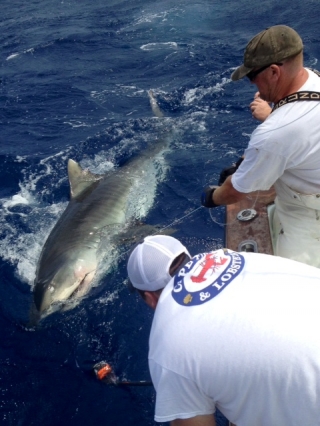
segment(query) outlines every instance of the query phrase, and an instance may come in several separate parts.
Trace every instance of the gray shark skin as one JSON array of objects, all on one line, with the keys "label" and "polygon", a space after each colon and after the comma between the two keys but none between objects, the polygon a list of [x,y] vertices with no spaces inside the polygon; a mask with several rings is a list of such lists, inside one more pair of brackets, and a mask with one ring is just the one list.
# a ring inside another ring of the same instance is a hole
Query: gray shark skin
[{"label": "gray shark skin", "polygon": [[[101,253],[100,243],[102,235],[107,235],[109,239],[118,238],[126,224],[126,210],[129,196],[135,184],[137,177],[141,178],[144,168],[160,154],[168,148],[170,132],[165,132],[164,136],[155,141],[144,151],[116,170],[103,175],[95,175],[87,170],[83,170],[78,163],[70,159],[68,163],[68,173],[70,185],[70,200],[65,210],[51,232],[44,245],[38,262],[33,290],[33,300],[38,316],[42,316],[54,304],[58,302],[64,302],[72,296],[81,297],[86,294],[96,273]],[[149,95],[152,108],[157,117],[161,113],[151,91]]]}]

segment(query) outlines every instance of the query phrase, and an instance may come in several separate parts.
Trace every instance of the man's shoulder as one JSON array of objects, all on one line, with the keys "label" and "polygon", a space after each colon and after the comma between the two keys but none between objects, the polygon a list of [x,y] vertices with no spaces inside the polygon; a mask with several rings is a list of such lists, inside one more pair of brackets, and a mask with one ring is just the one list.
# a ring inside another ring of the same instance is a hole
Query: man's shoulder
[{"label": "man's shoulder", "polygon": [[[314,108],[313,102],[304,102],[303,107],[299,101],[290,103],[279,108],[272,112],[269,117],[254,130],[250,139],[249,145],[252,146],[263,148],[264,144],[270,148],[270,144],[273,140],[278,145],[280,139],[284,144],[287,139],[288,143],[292,143],[292,133],[296,134],[305,133],[306,129],[304,123],[305,119],[307,119],[306,114]],[[319,79],[319,92],[320,90],[320,77]]]},{"label": "man's shoulder", "polygon": [[309,67],[304,69],[308,70],[307,71],[309,75],[309,77],[306,83],[306,85],[309,83],[318,85],[320,88],[320,71],[316,70],[318,69],[310,68]]},{"label": "man's shoulder", "polygon": [[282,282],[284,273],[288,276],[304,276],[305,280],[316,278],[320,280],[320,269],[294,260],[278,256],[261,253],[242,253],[243,257],[244,257],[246,266],[244,270],[245,273],[251,273],[256,274],[257,272],[263,275],[273,276],[275,282],[277,279]]},{"label": "man's shoulder", "polygon": [[277,138],[277,134],[281,127],[281,119],[279,115],[278,116],[271,114],[268,118],[255,129],[251,135],[248,147],[253,147],[256,149],[262,149],[265,147],[269,147],[269,141],[272,141],[273,138]]}]

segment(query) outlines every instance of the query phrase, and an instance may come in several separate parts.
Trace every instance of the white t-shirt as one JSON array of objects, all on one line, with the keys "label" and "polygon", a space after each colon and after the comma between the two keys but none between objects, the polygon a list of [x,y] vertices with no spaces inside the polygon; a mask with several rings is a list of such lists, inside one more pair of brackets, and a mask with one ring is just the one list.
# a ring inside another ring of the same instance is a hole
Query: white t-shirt
[{"label": "white t-shirt", "polygon": [[320,394],[320,341],[318,327],[320,323],[320,270],[288,259],[256,253],[241,253],[220,250],[195,256],[163,290],[156,309],[150,336],[149,361],[150,372],[157,393],[155,421],[163,422],[214,413],[217,406],[230,421],[240,426],[312,426],[319,424]]},{"label": "white t-shirt", "polygon": [[[273,112],[262,124],[258,126],[252,134],[248,147],[245,152],[245,159],[237,171],[232,177],[232,184],[238,192],[246,193],[257,190],[268,190],[279,178],[291,188],[301,193],[309,194],[320,193],[320,101],[297,101],[282,106]],[[298,91],[320,91],[320,78],[308,69],[309,79]]]}]

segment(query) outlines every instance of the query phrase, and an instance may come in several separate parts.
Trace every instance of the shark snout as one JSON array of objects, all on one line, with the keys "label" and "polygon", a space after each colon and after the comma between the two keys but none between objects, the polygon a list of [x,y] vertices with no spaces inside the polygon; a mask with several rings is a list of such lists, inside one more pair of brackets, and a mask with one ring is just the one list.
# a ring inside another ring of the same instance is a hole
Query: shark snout
[{"label": "shark snout", "polygon": [[54,286],[50,285],[52,284],[46,285],[40,285],[38,282],[35,286],[34,295],[34,302],[37,309],[40,313],[42,313],[50,307],[51,305],[55,300],[54,296],[55,290]]}]

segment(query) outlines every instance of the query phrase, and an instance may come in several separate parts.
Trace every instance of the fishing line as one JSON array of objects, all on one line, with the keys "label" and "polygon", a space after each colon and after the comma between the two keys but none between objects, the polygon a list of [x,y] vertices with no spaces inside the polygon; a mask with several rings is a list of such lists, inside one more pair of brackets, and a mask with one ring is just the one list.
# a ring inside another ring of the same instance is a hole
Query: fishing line
[{"label": "fishing line", "polygon": [[[157,230],[153,233],[149,235],[156,235],[163,232],[166,229],[172,226],[173,225],[178,223],[185,219],[187,217],[194,213],[200,209],[204,207],[203,206],[199,206],[190,212],[186,214],[180,218],[176,219],[172,222],[164,227]],[[127,250],[119,256],[119,259],[121,259],[125,257],[128,253],[132,251],[132,248],[128,249],[130,250]]]},{"label": "fishing line", "polygon": [[[234,219],[232,222],[228,223],[221,223],[216,220],[212,215],[212,210],[214,209],[209,209],[209,214],[211,218],[212,221],[220,226],[229,226],[236,222],[239,219]],[[253,210],[256,204],[260,194],[260,191],[258,191],[252,206],[250,209]],[[251,197],[249,196],[246,198],[250,199]]]},{"label": "fishing line", "polygon": [[158,234],[156,233],[158,232],[162,232],[169,227],[170,227],[175,224],[180,222],[187,217],[194,213],[198,210],[202,208],[204,206],[198,206],[200,207],[196,208],[182,217],[178,219],[175,219],[173,222],[166,226],[161,229],[153,234],[152,235]]}]

